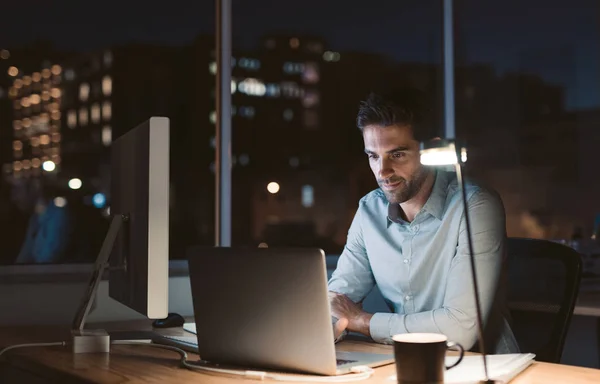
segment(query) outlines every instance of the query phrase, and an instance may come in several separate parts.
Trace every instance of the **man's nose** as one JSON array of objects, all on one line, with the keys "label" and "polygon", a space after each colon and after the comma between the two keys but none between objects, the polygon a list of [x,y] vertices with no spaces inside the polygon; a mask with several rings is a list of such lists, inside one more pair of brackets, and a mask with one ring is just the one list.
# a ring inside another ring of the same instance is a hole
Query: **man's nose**
[{"label": "man's nose", "polygon": [[387,159],[381,158],[379,166],[379,170],[378,175],[380,179],[386,179],[392,176],[394,172],[392,167],[391,166],[391,161]]}]

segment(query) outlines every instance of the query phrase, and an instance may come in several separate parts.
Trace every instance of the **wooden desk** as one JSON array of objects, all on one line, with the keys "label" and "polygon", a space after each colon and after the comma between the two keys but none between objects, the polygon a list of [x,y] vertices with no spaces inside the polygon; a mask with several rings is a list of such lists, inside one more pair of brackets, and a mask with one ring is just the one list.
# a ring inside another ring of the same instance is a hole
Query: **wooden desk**
[{"label": "wooden desk", "polygon": [[[250,383],[266,383],[261,381],[222,376],[188,370],[179,366],[179,356],[174,352],[149,347],[116,345],[111,347],[111,354],[85,354],[73,355],[69,347],[36,347],[13,350],[8,352],[0,358],[0,383],[8,383],[154,383],[183,383],[222,384],[239,382]],[[515,384],[538,383],[600,383],[600,370],[578,367],[536,362],[511,382]],[[0,347],[24,343],[69,340],[70,329],[53,327],[0,327]],[[346,341],[339,345],[340,350],[381,352],[390,353],[391,347],[370,343]],[[373,377],[363,382],[367,384],[389,384],[394,382],[387,379],[396,372],[393,364],[376,369]],[[150,322],[136,322],[123,324],[98,325],[97,328],[114,329],[130,329],[151,330]],[[183,334],[182,329],[172,329],[164,332],[171,334]],[[197,357],[190,353],[190,359],[193,360]]]}]

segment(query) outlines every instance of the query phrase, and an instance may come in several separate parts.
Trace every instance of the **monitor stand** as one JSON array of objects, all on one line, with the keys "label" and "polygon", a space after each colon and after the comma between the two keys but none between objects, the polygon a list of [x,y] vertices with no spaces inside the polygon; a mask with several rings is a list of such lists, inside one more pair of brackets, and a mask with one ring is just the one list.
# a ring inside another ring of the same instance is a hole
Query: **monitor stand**
[{"label": "monitor stand", "polygon": [[72,336],[73,349],[73,353],[108,353],[110,350],[110,335],[104,330],[90,330],[84,329],[86,319],[91,309],[100,282],[105,269],[107,268],[111,252],[118,234],[124,223],[128,223],[129,219],[128,215],[115,215],[112,219],[108,231],[94,265],[94,269],[85,294],[73,320],[71,332]]}]

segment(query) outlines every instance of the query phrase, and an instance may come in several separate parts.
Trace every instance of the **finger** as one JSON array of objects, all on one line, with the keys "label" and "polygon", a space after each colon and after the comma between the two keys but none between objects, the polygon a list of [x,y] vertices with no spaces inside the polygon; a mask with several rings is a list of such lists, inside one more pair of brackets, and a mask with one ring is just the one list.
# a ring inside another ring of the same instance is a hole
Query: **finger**
[{"label": "finger", "polygon": [[340,318],[334,325],[334,332],[335,338],[338,338],[347,327],[348,325],[348,319],[344,318]]}]

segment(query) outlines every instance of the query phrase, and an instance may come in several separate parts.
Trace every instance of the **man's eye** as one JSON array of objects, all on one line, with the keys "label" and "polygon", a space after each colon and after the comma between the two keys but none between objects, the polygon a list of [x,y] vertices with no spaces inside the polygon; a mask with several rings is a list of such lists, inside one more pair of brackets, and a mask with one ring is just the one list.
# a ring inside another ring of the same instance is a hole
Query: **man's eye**
[{"label": "man's eye", "polygon": [[395,152],[397,153],[393,153],[392,156],[394,158],[401,158],[405,156],[405,153],[403,152]]},{"label": "man's eye", "polygon": [[368,157],[370,159],[377,159],[377,155],[373,154],[369,154]]}]

